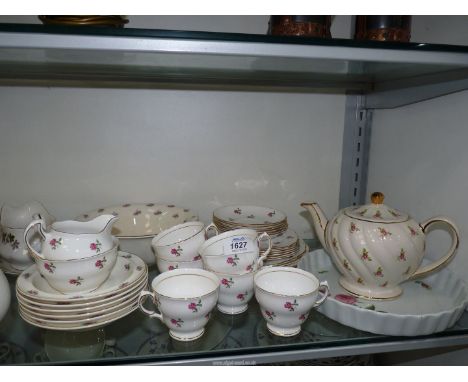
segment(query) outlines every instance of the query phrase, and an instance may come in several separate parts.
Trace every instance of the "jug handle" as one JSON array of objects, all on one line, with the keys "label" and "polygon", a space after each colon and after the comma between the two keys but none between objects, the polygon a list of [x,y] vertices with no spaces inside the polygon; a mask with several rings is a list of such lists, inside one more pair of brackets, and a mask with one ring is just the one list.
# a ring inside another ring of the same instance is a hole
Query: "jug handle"
[{"label": "jug handle", "polygon": [[411,279],[423,277],[432,272],[446,265],[449,261],[455,254],[459,246],[459,236],[460,238],[459,230],[455,223],[447,217],[443,216],[436,216],[420,224],[420,226],[425,234],[428,229],[432,224],[437,223],[442,223],[448,226],[452,239],[452,243],[450,248],[447,254],[442,257],[438,260],[419,268],[410,278]]},{"label": "jug handle", "polygon": [[41,259],[45,260],[45,257],[41,254],[36,251],[30,244],[27,238],[28,234],[28,232],[32,229],[37,225],[39,226],[39,227],[38,231],[43,241],[46,241],[46,237],[44,231],[45,227],[45,223],[43,219],[39,219],[31,222],[27,227],[24,232],[24,240],[31,254],[32,252],[33,256],[35,256],[39,257]]},{"label": "jug handle", "polygon": [[259,258],[257,261],[257,267],[259,268],[263,266],[263,262],[266,258],[270,252],[272,247],[271,237],[268,233],[264,232],[256,238],[256,240],[259,247],[260,245],[260,241],[267,239],[268,241],[268,247],[265,251]]}]

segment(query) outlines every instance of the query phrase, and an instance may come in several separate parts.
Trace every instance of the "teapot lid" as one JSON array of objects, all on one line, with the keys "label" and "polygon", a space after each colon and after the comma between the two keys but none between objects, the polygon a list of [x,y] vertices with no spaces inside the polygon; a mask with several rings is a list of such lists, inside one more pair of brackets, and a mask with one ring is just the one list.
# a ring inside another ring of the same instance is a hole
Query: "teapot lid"
[{"label": "teapot lid", "polygon": [[374,222],[389,223],[394,223],[403,222],[409,219],[409,215],[389,207],[383,203],[384,199],[384,194],[380,192],[374,192],[371,196],[371,203],[357,207],[353,207],[346,209],[345,214],[350,217],[361,220]]}]

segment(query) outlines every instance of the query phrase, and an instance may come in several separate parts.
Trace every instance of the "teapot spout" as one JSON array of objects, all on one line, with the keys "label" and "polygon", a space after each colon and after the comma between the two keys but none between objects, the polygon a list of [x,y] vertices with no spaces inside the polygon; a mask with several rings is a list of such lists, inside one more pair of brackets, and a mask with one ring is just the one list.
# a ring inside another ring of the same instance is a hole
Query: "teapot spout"
[{"label": "teapot spout", "polygon": [[325,234],[325,230],[328,223],[328,220],[324,213],[318,205],[318,204],[314,202],[308,203],[310,202],[301,203],[301,206],[307,209],[311,214],[313,220],[314,226],[315,231],[318,238],[324,249],[328,250],[328,244],[326,240]]}]

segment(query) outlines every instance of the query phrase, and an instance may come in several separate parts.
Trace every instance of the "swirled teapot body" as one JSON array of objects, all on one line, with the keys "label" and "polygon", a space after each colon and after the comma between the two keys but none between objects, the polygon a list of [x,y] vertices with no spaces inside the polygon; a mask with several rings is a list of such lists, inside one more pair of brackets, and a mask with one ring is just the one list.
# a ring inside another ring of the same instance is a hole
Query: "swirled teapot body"
[{"label": "swirled teapot body", "polygon": [[[341,209],[329,222],[316,203],[302,203],[312,214],[315,228],[323,246],[329,254],[341,274],[340,283],[343,287],[352,293],[364,298],[373,299],[396,298],[403,292],[399,284],[411,278],[421,277],[442,267],[454,256],[459,243],[458,227],[448,218],[440,216],[432,218],[425,222],[418,223],[406,214],[389,207],[383,204],[383,194],[375,192],[372,196],[372,203],[367,205]],[[420,267],[425,254],[425,243],[426,233],[433,223],[443,223],[448,229],[452,237],[452,244],[448,253],[437,261],[426,266]]]}]

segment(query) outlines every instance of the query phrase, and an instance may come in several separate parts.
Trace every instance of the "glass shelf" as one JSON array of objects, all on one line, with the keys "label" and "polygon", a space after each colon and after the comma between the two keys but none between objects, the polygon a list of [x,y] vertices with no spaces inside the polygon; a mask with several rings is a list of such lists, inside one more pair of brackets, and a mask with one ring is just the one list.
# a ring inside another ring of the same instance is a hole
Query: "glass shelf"
[{"label": "glass shelf", "polygon": [[[215,309],[203,335],[200,339],[190,342],[181,342],[174,340],[169,336],[167,328],[157,319],[151,319],[138,310],[127,316],[101,329],[78,333],[45,330],[29,325],[19,317],[14,288],[15,277],[8,276],[12,293],[12,301],[8,314],[0,323],[0,351],[8,351],[8,355],[0,354],[0,364],[119,364],[142,363],[167,364],[213,364],[236,360],[245,364],[280,362],[293,360],[343,356],[468,344],[468,313],[465,312],[456,325],[446,331],[427,336],[415,337],[395,337],[372,334],[347,327],[334,321],[315,311],[310,314],[299,335],[289,338],[278,337],[269,333],[255,300],[250,301],[249,310],[238,316],[231,316],[220,313]],[[157,274],[157,270],[151,270],[149,277],[151,281]]]},{"label": "glass shelf", "polygon": [[130,29],[112,29],[85,27],[64,27],[33,25],[0,24],[0,85],[74,86],[152,88],[156,87],[246,90],[346,92],[368,93],[374,91],[441,83],[468,78],[468,47],[407,43],[389,43],[333,39],[317,39],[260,35]]}]

